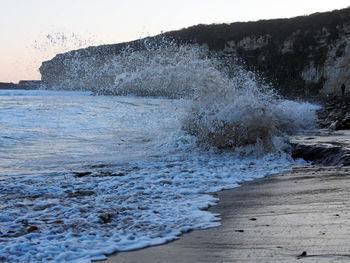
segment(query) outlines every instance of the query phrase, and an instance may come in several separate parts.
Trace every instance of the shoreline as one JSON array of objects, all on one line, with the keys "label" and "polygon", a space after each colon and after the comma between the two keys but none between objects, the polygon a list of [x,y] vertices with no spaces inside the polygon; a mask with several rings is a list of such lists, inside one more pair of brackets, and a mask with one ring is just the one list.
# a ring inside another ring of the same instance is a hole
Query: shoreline
[{"label": "shoreline", "polygon": [[194,231],[184,234],[177,240],[166,244],[133,251],[116,253],[108,256],[107,263],[116,262],[120,263],[135,262],[153,263],[162,262],[293,262],[305,251],[307,256],[299,257],[308,262],[348,262],[350,258],[348,250],[350,243],[350,225],[348,221],[350,217],[350,208],[347,204],[350,198],[350,167],[294,166],[292,171],[281,174],[268,176],[264,178],[244,183],[239,187],[216,193],[221,201],[209,211],[221,214],[222,225],[218,227]]},{"label": "shoreline", "polygon": [[[298,259],[308,262],[348,262],[350,258],[348,250],[350,243],[350,223],[350,209],[347,205],[350,200],[350,167],[310,165],[305,167],[299,165],[282,174],[271,175],[264,178],[242,183],[239,187],[214,193],[219,197],[219,203],[208,210],[214,213],[219,213],[221,218],[221,226],[202,230],[197,230],[181,235],[179,239],[162,245],[126,252],[118,252],[107,257],[106,263],[116,262],[120,263],[137,262],[152,263],[165,262],[293,262]],[[322,147],[330,155],[340,144],[347,156],[350,134],[349,130],[330,133],[323,133],[313,136],[297,136],[290,141],[302,147],[306,147],[312,155]]]}]

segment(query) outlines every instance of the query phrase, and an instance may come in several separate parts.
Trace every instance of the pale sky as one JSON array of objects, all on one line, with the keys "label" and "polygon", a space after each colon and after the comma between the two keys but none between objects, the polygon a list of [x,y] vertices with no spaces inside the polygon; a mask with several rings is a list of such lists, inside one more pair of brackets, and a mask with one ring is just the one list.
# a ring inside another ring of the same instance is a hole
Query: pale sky
[{"label": "pale sky", "polygon": [[0,82],[17,82],[22,79],[41,79],[38,69],[42,61],[50,59],[56,54],[86,46],[124,42],[158,34],[164,31],[176,30],[198,24],[227,23],[242,21],[254,21],[262,19],[279,18],[286,18],[344,8],[350,6],[350,0],[171,0],[149,0],[145,1],[139,0],[0,0],[0,37]]}]

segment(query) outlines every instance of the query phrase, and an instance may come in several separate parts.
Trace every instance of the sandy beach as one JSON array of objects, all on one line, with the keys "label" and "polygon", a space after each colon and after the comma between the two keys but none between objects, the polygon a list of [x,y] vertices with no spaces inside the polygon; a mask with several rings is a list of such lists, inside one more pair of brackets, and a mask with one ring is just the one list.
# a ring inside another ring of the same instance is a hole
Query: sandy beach
[{"label": "sandy beach", "polygon": [[[350,262],[350,205],[350,168],[333,166],[294,166],[291,171],[283,174],[275,175],[251,182],[243,183],[241,187],[217,193],[220,201],[217,206],[210,208],[212,212],[221,214],[222,222],[221,227],[195,231],[182,235],[179,240],[164,245],[128,252],[123,252],[108,256],[107,262],[116,262],[120,263],[133,262],[266,262]],[[339,146],[339,142],[348,140],[348,132],[338,132],[332,135],[314,137],[296,138],[300,144],[306,138],[316,144],[331,147],[335,145]],[[342,145],[347,149],[347,144]]]}]

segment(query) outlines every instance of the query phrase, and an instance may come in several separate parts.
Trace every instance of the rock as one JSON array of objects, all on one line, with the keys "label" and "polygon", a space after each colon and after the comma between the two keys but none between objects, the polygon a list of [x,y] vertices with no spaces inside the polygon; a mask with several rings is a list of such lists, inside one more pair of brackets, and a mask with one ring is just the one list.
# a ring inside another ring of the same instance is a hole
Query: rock
[{"label": "rock", "polygon": [[309,257],[320,256],[322,255],[308,255],[306,251],[303,251],[299,256],[298,254],[297,259],[301,259],[305,257]]},{"label": "rock", "polygon": [[298,258],[302,257],[306,257],[307,256],[307,252],[305,251],[303,251],[298,257]]},{"label": "rock", "polygon": [[312,145],[296,144],[292,144],[292,156],[294,159],[301,158],[314,164],[317,164],[329,166],[348,166],[350,163],[350,150],[340,147],[328,147],[324,145]]},{"label": "rock", "polygon": [[322,128],[327,128],[331,130],[337,130],[350,129],[350,98],[344,97],[336,97],[326,98],[326,97],[321,99],[320,103],[323,105],[322,109],[317,112],[319,120],[318,124]]}]

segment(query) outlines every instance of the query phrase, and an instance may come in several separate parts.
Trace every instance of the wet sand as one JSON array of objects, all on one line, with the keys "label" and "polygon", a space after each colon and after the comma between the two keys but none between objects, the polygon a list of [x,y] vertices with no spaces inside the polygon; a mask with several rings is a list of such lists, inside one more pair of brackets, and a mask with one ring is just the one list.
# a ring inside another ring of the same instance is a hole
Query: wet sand
[{"label": "wet sand", "polygon": [[[220,199],[219,204],[209,210],[221,214],[222,222],[221,227],[195,231],[182,235],[179,240],[164,245],[128,252],[123,252],[108,256],[107,262],[127,263],[132,262],[157,263],[163,262],[250,262],[350,262],[350,167],[295,166],[291,171],[284,174],[271,176],[251,182],[244,183],[241,187],[217,193]],[[339,134],[331,140],[341,141],[341,137],[348,137],[348,134]]]}]

